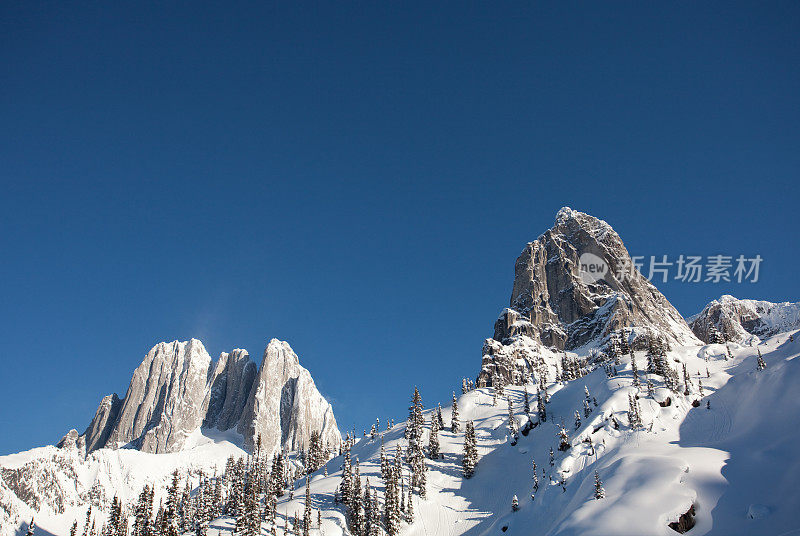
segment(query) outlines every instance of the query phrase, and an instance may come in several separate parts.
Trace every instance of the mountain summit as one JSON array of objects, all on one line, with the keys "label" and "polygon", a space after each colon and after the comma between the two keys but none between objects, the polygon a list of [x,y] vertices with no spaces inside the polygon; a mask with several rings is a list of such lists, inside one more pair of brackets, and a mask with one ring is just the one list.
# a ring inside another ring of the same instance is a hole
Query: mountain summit
[{"label": "mountain summit", "polygon": [[640,334],[656,332],[669,343],[693,344],[698,342],[681,315],[657,289],[634,268],[629,254],[618,234],[605,221],[564,206],[557,214],[554,226],[525,247],[515,262],[515,276],[509,307],[505,309],[495,323],[494,340],[502,342],[519,335],[525,335],[555,349],[573,349],[618,330],[629,328],[626,332],[633,340]]},{"label": "mountain summit", "polygon": [[239,432],[245,446],[252,447],[257,438],[261,438],[263,448],[271,454],[281,449],[296,450],[308,444],[312,431],[317,431],[330,447],[338,447],[341,438],[331,406],[318,391],[309,372],[300,365],[298,358],[287,342],[272,339],[266,349],[259,369],[245,350],[238,349],[222,354],[215,365],[200,340],[193,339],[186,342],[159,343],[150,350],[134,373],[125,396],[122,400],[115,393],[104,398],[84,435],[70,442],[82,446],[89,452],[105,447],[115,448],[127,446],[149,453],[176,452],[182,450],[191,436],[202,428]]}]

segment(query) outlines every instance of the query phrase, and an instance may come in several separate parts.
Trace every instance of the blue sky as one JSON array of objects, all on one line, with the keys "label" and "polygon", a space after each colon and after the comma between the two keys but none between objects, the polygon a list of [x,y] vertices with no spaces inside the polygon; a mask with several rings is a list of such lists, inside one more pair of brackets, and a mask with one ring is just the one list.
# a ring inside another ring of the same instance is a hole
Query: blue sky
[{"label": "blue sky", "polygon": [[551,226],[557,210],[565,205],[603,217],[619,232],[633,255],[762,255],[759,283],[658,285],[686,316],[721,294],[798,301],[796,245],[800,126],[800,5],[796,3],[554,3],[550,4],[310,3],[289,6],[266,3],[90,3],[5,2],[0,10],[0,245],[2,369],[0,454],[55,442],[71,427],[84,430],[104,393],[125,393],[131,372],[158,341],[198,337],[212,354],[242,346],[259,360],[269,338],[288,339],[333,405],[342,429],[368,427],[376,416],[403,418],[414,384],[420,385],[424,403],[445,402],[462,377],[478,373],[481,344],[510,295],[515,258],[526,243]]}]

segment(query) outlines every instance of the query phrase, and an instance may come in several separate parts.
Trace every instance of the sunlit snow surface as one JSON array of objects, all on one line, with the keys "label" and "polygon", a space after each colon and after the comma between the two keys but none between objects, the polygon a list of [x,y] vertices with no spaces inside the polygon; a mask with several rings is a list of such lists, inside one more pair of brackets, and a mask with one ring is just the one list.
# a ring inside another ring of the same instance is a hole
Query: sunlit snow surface
[{"label": "sunlit snow surface", "polygon": [[[796,393],[800,380],[800,341],[789,342],[789,333],[771,337],[755,348],[729,344],[734,359],[727,360],[725,345],[672,348],[668,357],[678,370],[684,362],[694,383],[690,396],[676,395],[659,386],[651,399],[642,385],[639,399],[645,429],[632,432],[627,421],[628,394],[633,392],[629,356],[623,357],[618,376],[609,380],[601,367],[573,382],[549,385],[548,420],[511,445],[506,435],[507,403],[502,397],[493,406],[491,389],[478,389],[458,398],[460,419],[475,421],[480,459],[473,479],[461,478],[462,433],[449,433],[450,407],[444,409],[445,430],[439,432],[443,459],[428,461],[428,498],[414,498],[415,521],[402,527],[403,535],[515,534],[538,535],[676,535],[667,525],[694,504],[697,524],[688,534],[753,534],[776,535],[800,533],[800,459],[796,452],[800,445],[800,400]],[[73,467],[84,492],[96,481],[125,500],[132,502],[145,482],[165,482],[173,468],[222,469],[229,454],[243,454],[235,438],[197,436],[190,451],[172,454],[147,454],[129,450],[99,450],[86,461],[64,457],[63,450],[47,447],[0,458],[2,468],[13,468],[36,459],[62,478]],[[311,481],[313,508],[322,510],[322,531],[315,524],[311,534],[336,535],[346,533],[344,517],[332,494],[340,480],[339,457],[328,462],[329,475],[316,474]],[[379,471],[380,439],[363,438],[352,448],[363,478],[382,493]],[[81,524],[86,506],[77,505],[56,516],[45,507],[36,514],[38,529],[65,536],[74,518]],[[303,482],[297,482],[293,500],[287,494],[278,502],[280,534],[288,516],[303,513]],[[405,448],[402,423],[383,433],[383,443],[390,456],[399,443]],[[6,489],[0,489],[0,506],[12,502],[21,523],[33,513]],[[556,431],[563,420],[573,446],[565,453],[557,451]],[[524,420],[522,409],[523,387],[507,387],[521,424]],[[587,419],[583,417],[584,385],[599,402]],[[212,523],[210,535],[232,531],[232,520],[223,518]],[[531,501],[531,463],[534,458],[539,468],[539,490]],[[607,496],[599,501],[593,497],[595,470],[602,480]],[[540,349],[553,377],[559,355]],[[696,409],[691,403],[700,398],[697,380],[702,380],[706,397]],[[7,518],[0,518],[2,536],[14,534]],[[757,347],[768,365],[764,371],[756,371]],[[66,498],[77,501],[74,485],[64,485]],[[636,352],[640,372],[647,368],[644,352]],[[581,410],[582,426],[574,430],[574,410]],[[511,499],[516,494],[520,500],[520,511],[511,512]],[[549,448],[556,451],[554,468],[549,465]],[[52,457],[67,459],[65,467],[58,468]],[[531,403],[535,411],[535,385],[530,385]],[[658,404],[669,396],[673,402],[665,408]],[[426,406],[435,407],[439,400],[423,400]],[[566,492],[556,481],[566,477]],[[584,442],[584,438],[591,437],[595,450]],[[612,413],[620,426],[612,426]]]}]

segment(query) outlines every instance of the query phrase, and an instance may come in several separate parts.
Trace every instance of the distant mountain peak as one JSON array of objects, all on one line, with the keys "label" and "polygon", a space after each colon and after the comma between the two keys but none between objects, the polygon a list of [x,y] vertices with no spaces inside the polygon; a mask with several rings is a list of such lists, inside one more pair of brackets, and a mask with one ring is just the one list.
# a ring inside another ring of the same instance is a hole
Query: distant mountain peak
[{"label": "distant mountain peak", "polygon": [[701,312],[689,318],[689,324],[696,336],[705,342],[713,342],[719,335],[724,340],[736,342],[756,342],[761,339],[800,328],[800,303],[785,302],[777,303],[762,300],[740,299],[730,295],[722,295],[719,299],[713,300],[705,306]]},{"label": "distant mountain peak", "polygon": [[91,423],[82,437],[88,453],[103,447],[116,448],[126,446],[153,453],[180,451],[192,433],[201,428],[215,428],[221,431],[238,430],[247,446],[253,446],[257,437],[261,437],[263,446],[270,453],[282,449],[294,450],[307,444],[312,431],[318,431],[331,447],[337,447],[341,439],[331,406],[317,390],[309,372],[300,365],[298,357],[287,342],[270,339],[260,368],[252,361],[246,350],[238,349],[222,354],[214,364],[200,340],[192,339],[188,341],[160,342],[151,349],[134,373],[125,397],[121,399],[115,394],[104,397]]}]

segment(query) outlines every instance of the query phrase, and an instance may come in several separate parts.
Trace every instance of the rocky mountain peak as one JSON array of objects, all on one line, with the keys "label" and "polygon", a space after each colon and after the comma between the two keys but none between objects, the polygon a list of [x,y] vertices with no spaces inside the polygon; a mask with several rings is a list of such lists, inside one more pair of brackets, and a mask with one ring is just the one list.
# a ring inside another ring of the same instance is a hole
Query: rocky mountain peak
[{"label": "rocky mountain peak", "polygon": [[[103,399],[91,423],[82,437],[87,452],[106,447],[130,447],[153,453],[181,451],[192,434],[203,428],[215,428],[222,431],[238,430],[245,445],[252,446],[256,437],[261,437],[264,448],[271,452],[285,448],[291,450],[306,445],[312,431],[317,430],[333,449],[342,441],[331,406],[317,390],[309,372],[300,365],[298,357],[286,342],[273,339],[268,344],[260,367],[253,362],[246,350],[238,349],[223,353],[214,364],[200,340],[162,342],[155,345],[134,372],[126,396],[121,400],[115,393]],[[63,444],[72,443],[71,435]]]},{"label": "rocky mountain peak", "polygon": [[[525,335],[556,349],[575,348],[624,328],[637,328],[641,331],[655,331],[668,341],[683,344],[694,343],[696,339],[679,313],[651,283],[632,267],[631,258],[620,237],[607,222],[564,206],[557,214],[554,226],[525,247],[515,263],[515,277],[509,305],[503,312],[495,325],[494,339],[500,342],[518,335]],[[596,272],[587,272],[587,262],[597,263]]]}]

